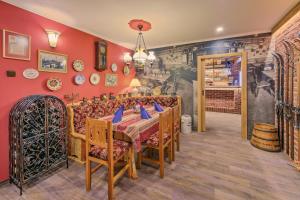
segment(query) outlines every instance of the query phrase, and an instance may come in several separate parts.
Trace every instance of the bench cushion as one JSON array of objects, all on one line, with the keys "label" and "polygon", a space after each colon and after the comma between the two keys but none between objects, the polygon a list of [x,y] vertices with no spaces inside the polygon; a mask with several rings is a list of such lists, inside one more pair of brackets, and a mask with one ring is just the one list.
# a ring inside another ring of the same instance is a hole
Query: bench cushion
[{"label": "bench cushion", "polygon": [[85,134],[85,122],[87,117],[96,118],[100,118],[109,115],[113,114],[121,105],[124,105],[126,111],[131,108],[138,103],[142,103],[144,105],[153,105],[154,101],[165,107],[172,107],[177,104],[177,97],[173,97],[169,96],[168,97],[160,96],[152,96],[150,97],[145,97],[120,99],[115,99],[106,101],[86,102],[82,102],[78,105],[72,106],[74,113],[74,120],[73,118],[74,126],[74,130],[76,133]]},{"label": "bench cushion", "polygon": [[180,133],[181,132],[180,127],[180,123],[178,122],[177,121],[174,125],[174,134]]}]

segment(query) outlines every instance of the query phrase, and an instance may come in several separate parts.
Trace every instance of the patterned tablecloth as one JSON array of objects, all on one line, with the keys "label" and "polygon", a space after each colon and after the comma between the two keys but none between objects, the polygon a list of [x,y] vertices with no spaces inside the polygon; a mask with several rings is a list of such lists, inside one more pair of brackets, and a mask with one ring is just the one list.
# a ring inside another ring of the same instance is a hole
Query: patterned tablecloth
[{"label": "patterned tablecloth", "polygon": [[[123,114],[122,121],[117,123],[113,123],[113,131],[116,131],[122,133],[126,135],[130,138],[133,143],[135,149],[138,153],[141,149],[141,143],[147,139],[151,134],[159,130],[159,112],[155,111],[154,107],[152,106],[150,107],[145,107],[145,108],[151,116],[151,118],[149,119],[142,119],[140,115],[140,113],[136,113],[135,114],[133,110],[126,110]],[[110,115],[99,119],[106,120],[112,120],[114,116],[115,115]]]}]

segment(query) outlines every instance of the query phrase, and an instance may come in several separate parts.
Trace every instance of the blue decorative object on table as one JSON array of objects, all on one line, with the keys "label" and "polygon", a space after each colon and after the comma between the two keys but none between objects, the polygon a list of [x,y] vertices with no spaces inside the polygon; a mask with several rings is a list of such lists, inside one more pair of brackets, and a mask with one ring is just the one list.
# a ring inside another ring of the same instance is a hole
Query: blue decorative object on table
[{"label": "blue decorative object on table", "polygon": [[163,108],[156,102],[154,102],[154,107],[157,112],[162,112],[163,110]]},{"label": "blue decorative object on table", "polygon": [[142,105],[140,108],[141,118],[144,119],[149,119],[152,117],[150,115]]},{"label": "blue decorative object on table", "polygon": [[112,123],[117,123],[121,121],[122,119],[124,109],[124,105],[120,106],[116,112],[115,111],[114,117],[112,121]]}]

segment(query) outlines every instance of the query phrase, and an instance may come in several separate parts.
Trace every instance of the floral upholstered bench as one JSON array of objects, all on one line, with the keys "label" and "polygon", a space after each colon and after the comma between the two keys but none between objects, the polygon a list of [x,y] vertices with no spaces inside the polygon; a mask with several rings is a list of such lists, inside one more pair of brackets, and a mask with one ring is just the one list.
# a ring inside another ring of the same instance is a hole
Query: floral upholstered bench
[{"label": "floral upholstered bench", "polygon": [[171,96],[145,96],[141,97],[130,97],[121,99],[117,99],[104,101],[97,100],[83,101],[78,102],[75,104],[71,104],[67,105],[68,114],[69,120],[69,143],[68,147],[69,157],[70,158],[80,163],[85,163],[85,123],[87,117],[94,118],[99,118],[113,114],[121,105],[124,105],[126,110],[130,109],[139,102],[145,105],[153,105],[154,101],[165,107],[172,107],[176,105],[181,104],[181,99],[179,96],[175,97]]}]

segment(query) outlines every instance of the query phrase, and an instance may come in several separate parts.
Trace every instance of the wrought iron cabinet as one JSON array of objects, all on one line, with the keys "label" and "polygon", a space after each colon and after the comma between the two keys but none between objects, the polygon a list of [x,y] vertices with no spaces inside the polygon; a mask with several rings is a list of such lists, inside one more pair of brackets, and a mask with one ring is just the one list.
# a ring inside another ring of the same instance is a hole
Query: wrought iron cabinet
[{"label": "wrought iron cabinet", "polygon": [[13,183],[20,188],[20,195],[22,195],[22,189],[23,185],[30,182],[44,174],[65,164],[68,168],[67,149],[67,117],[66,108],[63,102],[57,97],[46,95],[32,95],[24,98],[17,102],[10,112],[10,120],[9,124],[10,136],[10,183]]}]

